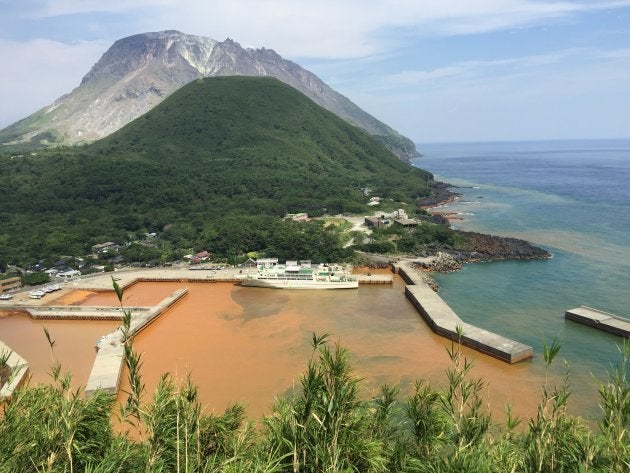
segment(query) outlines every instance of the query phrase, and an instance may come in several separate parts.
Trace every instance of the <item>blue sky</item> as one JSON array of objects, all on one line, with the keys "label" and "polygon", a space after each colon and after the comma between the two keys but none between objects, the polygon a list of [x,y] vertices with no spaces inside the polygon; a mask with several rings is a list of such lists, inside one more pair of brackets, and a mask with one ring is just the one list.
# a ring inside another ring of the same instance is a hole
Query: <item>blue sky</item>
[{"label": "blue sky", "polygon": [[141,32],[171,29],[221,40],[230,37],[246,47],[271,47],[284,57],[301,64],[370,113],[418,142],[630,137],[630,0],[607,1],[555,0],[277,0],[0,0],[0,103],[0,128],[24,117],[78,86],[82,77],[116,39]]}]

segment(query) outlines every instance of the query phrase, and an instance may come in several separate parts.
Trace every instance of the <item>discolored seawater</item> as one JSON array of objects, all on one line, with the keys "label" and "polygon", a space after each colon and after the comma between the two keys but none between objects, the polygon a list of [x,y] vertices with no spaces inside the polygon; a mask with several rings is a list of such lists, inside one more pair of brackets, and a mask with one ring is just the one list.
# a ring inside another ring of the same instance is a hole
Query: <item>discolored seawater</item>
[{"label": "discolored seawater", "polygon": [[[451,366],[445,347],[451,343],[433,334],[403,294],[404,283],[397,276],[392,286],[361,286],[358,290],[336,291],[289,291],[242,287],[224,283],[138,283],[124,293],[126,305],[153,305],[181,287],[189,288],[186,296],[136,337],[134,346],[143,358],[142,375],[149,395],[162,375],[168,371],[176,380],[182,380],[189,374],[198,386],[201,399],[207,412],[222,412],[230,403],[243,402],[252,417],[269,413],[274,399],[297,385],[311,353],[310,341],[312,334],[332,333],[331,340],[339,343],[351,350],[351,362],[362,382],[362,395],[367,398],[376,393],[383,383],[401,385],[403,393],[409,393],[415,380],[422,378],[441,385],[445,385],[445,370]],[[466,355],[477,360],[472,374],[485,379],[484,399],[498,421],[502,420],[506,403],[513,404],[516,415],[533,416],[544,375],[538,362],[526,361],[513,366],[464,348]],[[112,330],[116,323],[60,322],[55,323],[66,335],[57,335],[57,347],[69,352],[59,360],[82,384],[86,380],[94,358],[94,342],[100,335]],[[35,382],[45,382],[50,360],[44,338],[38,335],[44,322],[32,321],[22,314],[0,318],[0,334],[11,333],[11,346],[32,362]],[[72,301],[86,305],[118,305],[114,293],[84,293]],[[574,396],[574,412],[588,412],[595,387],[592,381]],[[124,372],[119,401],[126,401],[127,381]]]},{"label": "discolored seawater", "polygon": [[[459,315],[468,321],[532,345],[537,353],[541,353],[543,342],[558,338],[562,345],[556,371],[564,370],[562,360],[568,362],[575,398],[581,398],[588,414],[596,416],[598,399],[593,386],[605,379],[607,370],[620,359],[618,348],[623,339],[563,319],[565,310],[584,304],[630,318],[630,160],[630,140],[592,141],[453,144],[419,146],[425,156],[415,163],[435,173],[437,178],[460,186],[461,200],[446,206],[442,210],[459,213],[463,219],[452,224],[457,228],[526,239],[547,249],[554,256],[548,261],[509,261],[466,265],[461,272],[434,275],[440,285],[440,293]],[[532,364],[540,367],[542,361],[539,355]]]}]

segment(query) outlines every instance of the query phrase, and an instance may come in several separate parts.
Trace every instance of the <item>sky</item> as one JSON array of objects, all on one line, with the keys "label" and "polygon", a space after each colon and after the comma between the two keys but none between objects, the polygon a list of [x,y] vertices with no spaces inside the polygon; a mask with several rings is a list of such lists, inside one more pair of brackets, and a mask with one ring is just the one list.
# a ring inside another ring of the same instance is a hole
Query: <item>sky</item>
[{"label": "sky", "polygon": [[229,37],[246,47],[269,48],[309,70],[371,114],[418,143],[443,142],[600,138],[630,138],[630,0],[185,0],[0,0],[0,128],[27,116],[75,88],[94,63],[118,39],[137,33],[173,29],[222,41]]}]

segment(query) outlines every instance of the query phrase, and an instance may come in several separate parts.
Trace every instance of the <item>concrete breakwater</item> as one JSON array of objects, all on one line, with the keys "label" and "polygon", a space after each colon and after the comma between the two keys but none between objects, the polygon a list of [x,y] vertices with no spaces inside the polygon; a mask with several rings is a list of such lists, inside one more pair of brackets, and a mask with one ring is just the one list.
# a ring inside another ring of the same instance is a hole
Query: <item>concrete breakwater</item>
[{"label": "concrete breakwater", "polygon": [[442,299],[439,295],[426,284],[410,263],[402,262],[394,265],[394,269],[408,284],[405,288],[405,295],[416,308],[423,318],[435,333],[455,341],[459,340],[458,327],[462,333],[461,340],[462,344],[511,364],[533,357],[533,348],[523,344],[464,322]]},{"label": "concrete breakwater", "polygon": [[[94,306],[96,307],[84,306],[48,306],[44,307],[35,307],[25,308],[31,318],[36,319],[57,320],[61,319],[70,320],[122,320],[123,312],[122,308]],[[151,307],[131,307],[127,309],[131,311],[134,317],[139,313],[151,311]]]},{"label": "concrete breakwater", "polygon": [[[97,344],[97,354],[85,390],[86,395],[91,395],[96,389],[101,389],[113,394],[117,393],[121,375],[124,355],[124,341],[122,331],[120,327],[113,332],[101,338]],[[130,331],[130,336],[134,336],[145,328],[153,321],[187,294],[187,289],[178,289],[158,304],[148,310],[132,313]]]},{"label": "concrete breakwater", "polygon": [[583,306],[565,311],[565,318],[586,325],[626,338],[630,338],[630,320],[593,308]]},{"label": "concrete breakwater", "polygon": [[0,400],[10,398],[15,390],[27,379],[27,375],[29,368],[28,362],[4,343],[5,342],[0,341],[0,356],[2,357],[7,356],[6,363],[9,370],[9,376],[5,383],[0,386]]}]

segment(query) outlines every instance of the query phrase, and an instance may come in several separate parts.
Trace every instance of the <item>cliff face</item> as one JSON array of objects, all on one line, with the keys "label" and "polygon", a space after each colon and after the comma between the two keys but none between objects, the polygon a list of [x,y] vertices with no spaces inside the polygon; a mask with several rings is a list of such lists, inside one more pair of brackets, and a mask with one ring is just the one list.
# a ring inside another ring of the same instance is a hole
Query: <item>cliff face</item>
[{"label": "cliff face", "polygon": [[272,50],[243,48],[237,43],[229,39],[219,42],[209,38],[187,35],[174,30],[136,35],[116,41],[86,75],[79,86],[70,93],[61,97],[51,105],[0,131],[0,143],[12,143],[71,144],[99,139],[110,134],[151,109],[178,88],[200,77],[238,75],[275,77],[300,91],[317,103],[350,123],[363,129],[378,139],[403,160],[413,158],[416,153],[413,142],[362,110],[348,99],[332,89],[312,73],[292,62],[284,59]]}]

